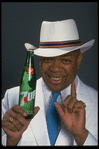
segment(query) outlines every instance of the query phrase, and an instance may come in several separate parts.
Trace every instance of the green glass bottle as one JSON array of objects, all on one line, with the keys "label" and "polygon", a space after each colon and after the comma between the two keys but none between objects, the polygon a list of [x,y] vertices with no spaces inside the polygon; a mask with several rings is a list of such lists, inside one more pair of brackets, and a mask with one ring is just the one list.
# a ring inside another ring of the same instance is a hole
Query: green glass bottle
[{"label": "green glass bottle", "polygon": [[27,113],[27,116],[24,118],[28,119],[32,119],[34,114],[34,106],[35,102],[36,86],[36,76],[34,64],[34,52],[33,52],[35,48],[34,46],[28,43],[25,43],[25,46],[27,50],[27,55],[25,65],[23,69],[23,70],[20,83],[19,101],[19,106],[23,108]]}]

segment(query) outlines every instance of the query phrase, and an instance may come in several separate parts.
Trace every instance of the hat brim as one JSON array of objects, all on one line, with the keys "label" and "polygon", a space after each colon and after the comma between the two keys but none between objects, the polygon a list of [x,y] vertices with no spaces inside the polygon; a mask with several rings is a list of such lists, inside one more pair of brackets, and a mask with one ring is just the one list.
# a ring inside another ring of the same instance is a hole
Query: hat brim
[{"label": "hat brim", "polygon": [[95,41],[94,39],[92,40],[91,40],[88,42],[80,46],[65,47],[59,48],[36,48],[38,49],[34,50],[34,54],[38,56],[45,57],[54,57],[66,54],[67,53],[71,52],[75,50],[80,49],[81,53],[83,53],[92,47]]}]

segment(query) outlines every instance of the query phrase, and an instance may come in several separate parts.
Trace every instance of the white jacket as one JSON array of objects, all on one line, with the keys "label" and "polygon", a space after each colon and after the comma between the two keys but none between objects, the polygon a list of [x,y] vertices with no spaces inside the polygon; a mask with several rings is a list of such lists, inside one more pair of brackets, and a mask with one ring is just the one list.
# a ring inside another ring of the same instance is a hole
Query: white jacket
[{"label": "white jacket", "polygon": [[[35,105],[35,106],[39,106],[40,108],[39,112],[36,115],[31,121],[28,127],[22,135],[22,137],[18,144],[18,146],[50,146],[50,144],[47,127],[46,123],[46,119],[43,100],[44,96],[43,95],[41,81],[42,83],[42,78],[41,78],[37,80],[36,94]],[[83,101],[86,105],[86,128],[89,132],[87,139],[85,141],[84,145],[97,145],[98,143],[97,139],[98,137],[98,130],[97,126],[98,120],[98,98],[97,91],[94,89],[86,85],[78,78],[78,83],[76,91],[77,93],[77,99]],[[12,108],[13,105],[18,104],[19,98],[19,86],[10,89],[6,91],[4,99],[2,101],[2,117],[3,117],[6,111]],[[70,146],[77,145],[77,144],[72,134],[69,130],[68,131],[63,123],[62,126],[56,141],[55,145],[58,146]],[[6,142],[7,136],[3,130],[2,131],[2,143],[5,147],[6,146]]]}]

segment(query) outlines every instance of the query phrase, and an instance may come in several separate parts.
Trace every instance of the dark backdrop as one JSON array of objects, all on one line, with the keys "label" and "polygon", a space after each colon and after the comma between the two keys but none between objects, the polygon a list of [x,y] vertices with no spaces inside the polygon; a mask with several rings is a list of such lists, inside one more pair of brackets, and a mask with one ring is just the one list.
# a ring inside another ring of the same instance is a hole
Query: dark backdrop
[{"label": "dark backdrop", "polygon": [[[4,93],[8,88],[11,88],[20,84],[20,79],[24,65],[24,64],[26,57],[26,50],[23,43],[28,42],[32,44],[34,44],[37,48],[39,45],[39,39],[41,22],[45,20],[46,21],[53,21],[69,19],[71,18],[75,20],[77,24],[81,41],[84,43],[92,39],[95,39],[95,43],[93,47],[89,50],[83,54],[83,58],[80,69],[78,70],[78,74],[81,79],[82,80],[87,84],[95,88],[96,89],[98,89],[97,85],[98,79],[97,69],[98,65],[97,63],[98,55],[98,38],[97,40],[98,34],[98,3],[96,2],[2,2],[1,6],[1,10],[2,22],[1,21],[2,30],[1,28],[2,34],[2,42],[1,40],[2,45],[1,49],[2,49],[2,91],[1,99],[2,97],[3,99]],[[35,56],[35,60],[37,79],[40,77],[39,66],[39,60],[37,56]]]}]

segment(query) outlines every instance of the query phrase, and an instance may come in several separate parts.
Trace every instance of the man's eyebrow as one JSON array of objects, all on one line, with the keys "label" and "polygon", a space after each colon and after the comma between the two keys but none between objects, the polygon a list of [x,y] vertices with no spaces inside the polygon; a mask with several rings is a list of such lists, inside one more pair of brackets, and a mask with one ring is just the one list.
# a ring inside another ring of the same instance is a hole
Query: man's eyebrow
[{"label": "man's eyebrow", "polygon": [[63,57],[72,56],[72,54],[70,53],[65,54],[60,56]]}]

